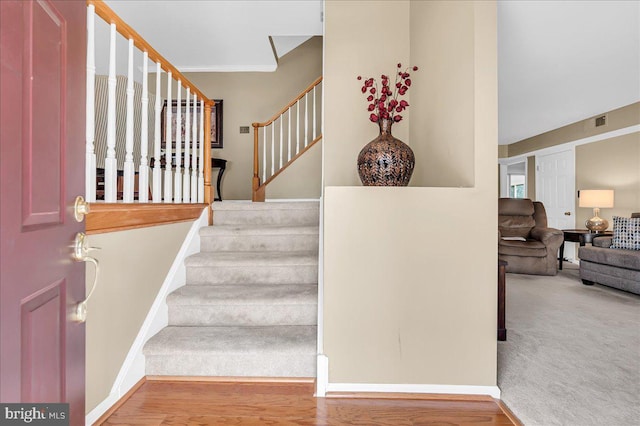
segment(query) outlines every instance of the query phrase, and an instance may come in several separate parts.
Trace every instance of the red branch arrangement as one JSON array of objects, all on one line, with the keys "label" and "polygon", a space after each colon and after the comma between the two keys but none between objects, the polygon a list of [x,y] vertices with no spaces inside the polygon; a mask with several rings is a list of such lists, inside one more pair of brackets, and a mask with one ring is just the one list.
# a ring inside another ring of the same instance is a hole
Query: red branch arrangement
[{"label": "red branch arrangement", "polygon": [[[388,119],[397,122],[401,121],[403,117],[399,114],[408,107],[409,103],[403,99],[397,100],[406,93],[411,85],[411,81],[409,71],[410,67],[414,72],[418,70],[418,66],[407,67],[404,71],[400,70],[396,73],[394,86],[392,90],[389,84],[389,77],[383,74],[381,77],[382,87],[378,88],[378,82],[373,78],[369,78],[365,80],[361,90],[363,94],[367,95],[368,106],[367,110],[371,113],[369,117],[370,121],[377,122],[382,119]],[[397,68],[402,69],[402,64],[398,62]],[[362,76],[358,76],[357,79],[362,81]]]}]

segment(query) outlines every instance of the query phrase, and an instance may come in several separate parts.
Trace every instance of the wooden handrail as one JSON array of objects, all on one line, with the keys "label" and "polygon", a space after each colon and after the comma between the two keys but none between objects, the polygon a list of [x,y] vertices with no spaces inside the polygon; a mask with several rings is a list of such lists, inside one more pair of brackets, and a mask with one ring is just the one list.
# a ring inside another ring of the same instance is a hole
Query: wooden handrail
[{"label": "wooden handrail", "polygon": [[87,5],[93,5],[95,8],[95,13],[108,23],[112,23],[116,24],[116,30],[127,39],[133,39],[134,45],[142,51],[147,51],[150,60],[160,64],[162,69],[167,72],[171,72],[173,76],[176,80],[180,79],[183,85],[189,87],[193,93],[197,94],[199,98],[203,99],[205,103],[211,106],[215,102],[207,97],[176,68],[166,59],[159,53],[140,35],[124,21],[102,0],[86,0]]},{"label": "wooden handrail", "polygon": [[271,124],[308,93],[312,91],[324,78],[320,76],[295,98],[286,106],[266,122],[256,123],[252,123],[252,126],[256,128],[267,126]]}]

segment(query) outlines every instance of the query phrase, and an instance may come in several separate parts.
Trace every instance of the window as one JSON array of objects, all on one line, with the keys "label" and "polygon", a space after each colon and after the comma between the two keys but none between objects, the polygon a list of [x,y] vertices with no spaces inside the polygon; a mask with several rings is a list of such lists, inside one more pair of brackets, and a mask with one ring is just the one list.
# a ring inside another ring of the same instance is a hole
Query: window
[{"label": "window", "polygon": [[509,198],[526,198],[525,189],[525,176],[522,174],[508,174],[509,182]]}]

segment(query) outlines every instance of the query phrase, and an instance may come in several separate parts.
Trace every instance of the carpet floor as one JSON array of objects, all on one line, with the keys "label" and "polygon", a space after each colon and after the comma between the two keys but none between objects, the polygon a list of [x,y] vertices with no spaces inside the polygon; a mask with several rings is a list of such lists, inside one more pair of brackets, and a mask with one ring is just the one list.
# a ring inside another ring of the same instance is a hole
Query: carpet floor
[{"label": "carpet floor", "polygon": [[573,426],[640,426],[640,296],[599,285],[584,286],[579,279],[577,266],[565,263],[565,268],[555,278],[515,274],[507,274],[507,307],[506,313],[508,341],[498,343],[498,384],[502,392],[502,399],[526,426],[550,426],[554,425]]}]

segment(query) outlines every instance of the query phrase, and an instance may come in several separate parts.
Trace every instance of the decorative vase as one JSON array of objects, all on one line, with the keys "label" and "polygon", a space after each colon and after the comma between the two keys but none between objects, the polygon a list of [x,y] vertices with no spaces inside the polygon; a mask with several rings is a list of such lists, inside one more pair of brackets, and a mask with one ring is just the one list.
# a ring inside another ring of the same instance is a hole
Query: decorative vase
[{"label": "decorative vase", "polygon": [[380,131],[380,135],[363,147],[359,154],[357,162],[359,176],[364,186],[408,186],[415,164],[415,159],[413,151],[408,145],[392,136],[391,129],[393,122],[388,119],[380,119],[378,123]]}]

